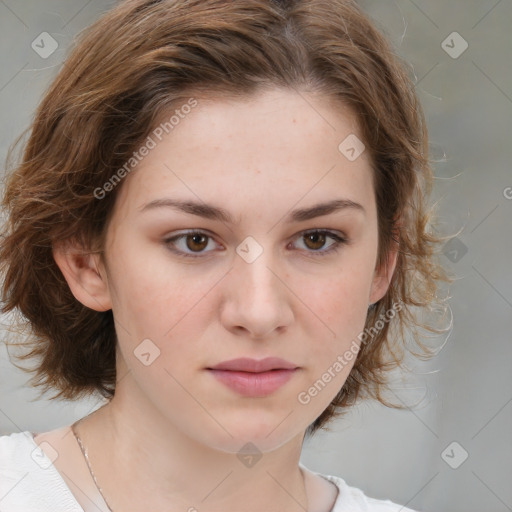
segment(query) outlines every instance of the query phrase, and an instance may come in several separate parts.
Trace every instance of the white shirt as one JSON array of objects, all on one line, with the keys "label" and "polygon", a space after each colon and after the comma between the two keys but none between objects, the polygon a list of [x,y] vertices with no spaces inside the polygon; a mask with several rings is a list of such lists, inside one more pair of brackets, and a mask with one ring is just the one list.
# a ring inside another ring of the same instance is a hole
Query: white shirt
[{"label": "white shirt", "polygon": [[[0,437],[0,512],[84,512],[82,508],[50,459],[36,443],[31,432],[25,431]],[[340,477],[313,472],[335,484],[339,491],[337,499],[331,512],[415,512],[408,508],[402,507],[388,500],[379,500],[367,497],[360,489],[350,486]]]}]

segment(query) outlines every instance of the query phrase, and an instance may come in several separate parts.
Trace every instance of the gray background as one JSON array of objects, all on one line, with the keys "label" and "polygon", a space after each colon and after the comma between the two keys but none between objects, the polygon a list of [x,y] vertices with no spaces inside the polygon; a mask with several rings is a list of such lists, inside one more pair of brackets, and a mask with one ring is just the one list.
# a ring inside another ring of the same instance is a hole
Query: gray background
[{"label": "gray background", "polygon": [[[365,0],[360,2],[411,65],[411,72],[426,113],[436,176],[434,199],[439,201],[440,230],[447,235],[461,230],[456,245],[447,247],[443,258],[458,278],[451,287],[453,327],[440,354],[431,362],[414,365],[405,390],[394,389],[400,399],[421,398],[418,406],[399,411],[370,403],[363,404],[332,425],[330,433],[320,433],[305,446],[302,461],[309,469],[341,476],[350,484],[361,488],[370,496],[390,499],[421,511],[512,512],[512,371],[512,274],[509,267],[512,260],[512,210],[511,131],[512,105],[511,40],[512,0],[429,0]],[[4,162],[8,147],[28,124],[44,91],[59,68],[66,51],[75,36],[115,2],[103,0],[0,0],[1,67],[0,72],[0,157]],[[70,423],[98,406],[94,399],[77,403],[33,401],[36,393],[26,386],[27,376],[11,365],[4,345],[0,345],[0,435],[24,430],[45,431]],[[51,56],[43,59],[30,46],[43,31],[50,33],[60,46]],[[463,42],[451,33],[456,32],[470,45],[464,53],[453,59],[442,47],[458,53]]]}]

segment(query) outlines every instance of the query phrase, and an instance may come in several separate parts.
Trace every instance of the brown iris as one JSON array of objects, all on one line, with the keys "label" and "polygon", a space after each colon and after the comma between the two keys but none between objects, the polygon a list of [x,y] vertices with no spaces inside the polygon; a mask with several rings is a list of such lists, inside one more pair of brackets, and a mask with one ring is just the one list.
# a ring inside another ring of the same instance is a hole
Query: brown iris
[{"label": "brown iris", "polygon": [[[325,234],[321,233],[312,233],[304,235],[305,241],[306,239],[306,244],[310,249],[314,249],[317,250],[321,248],[325,245],[325,238],[326,238]],[[313,245],[317,245],[318,243],[318,247],[311,247],[309,246],[307,241],[311,241]]]},{"label": "brown iris", "polygon": [[[187,248],[193,251],[197,248],[197,252],[199,252],[207,246],[209,237],[202,234],[197,233],[193,234],[186,235],[186,242]],[[193,239],[193,245],[188,242]]]}]

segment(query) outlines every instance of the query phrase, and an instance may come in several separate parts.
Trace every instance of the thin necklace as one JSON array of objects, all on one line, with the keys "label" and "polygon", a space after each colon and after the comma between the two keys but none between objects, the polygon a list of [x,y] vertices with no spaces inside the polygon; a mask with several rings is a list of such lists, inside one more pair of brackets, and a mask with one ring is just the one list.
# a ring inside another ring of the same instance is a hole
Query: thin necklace
[{"label": "thin necklace", "polygon": [[[76,425],[86,418],[82,418],[71,425],[71,429],[77,441],[84,456],[90,473],[94,481],[95,485],[103,499],[108,508],[110,512],[113,512],[113,510],[110,506],[105,497],[98,483],[91,466],[89,460],[88,456],[87,451],[82,442],[75,429],[75,425]],[[304,485],[305,487],[305,476],[304,471],[300,470],[302,477]],[[309,508],[309,499],[308,501],[308,510]]]},{"label": "thin necklace", "polygon": [[71,425],[71,429],[77,441],[84,456],[90,473],[93,478],[95,485],[106,504],[110,512],[114,512],[113,511],[106,499],[98,483],[90,464],[88,455],[86,450],[84,446],[75,429],[75,425],[76,425],[85,418],[81,418],[83,419],[79,420]]}]

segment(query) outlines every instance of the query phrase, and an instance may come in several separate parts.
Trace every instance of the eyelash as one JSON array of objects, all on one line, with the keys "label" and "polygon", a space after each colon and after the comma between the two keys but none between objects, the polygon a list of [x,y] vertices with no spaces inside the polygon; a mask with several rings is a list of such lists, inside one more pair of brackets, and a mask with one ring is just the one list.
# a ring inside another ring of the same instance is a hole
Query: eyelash
[{"label": "eyelash", "polygon": [[[337,253],[340,248],[340,246],[348,243],[348,238],[339,235],[331,231],[325,230],[307,230],[309,231],[302,232],[298,238],[313,234],[317,234],[326,235],[330,238],[334,239],[336,241],[326,250],[313,250],[305,251],[313,254],[313,255],[322,257],[330,254]],[[191,235],[203,235],[211,240],[213,237],[206,233],[201,231],[190,231],[165,239],[164,241],[165,245],[174,253],[182,257],[193,258],[198,258],[203,257],[204,252],[193,254],[184,252],[170,247],[169,245],[181,239]],[[213,251],[208,251],[205,253],[212,252]]]}]

